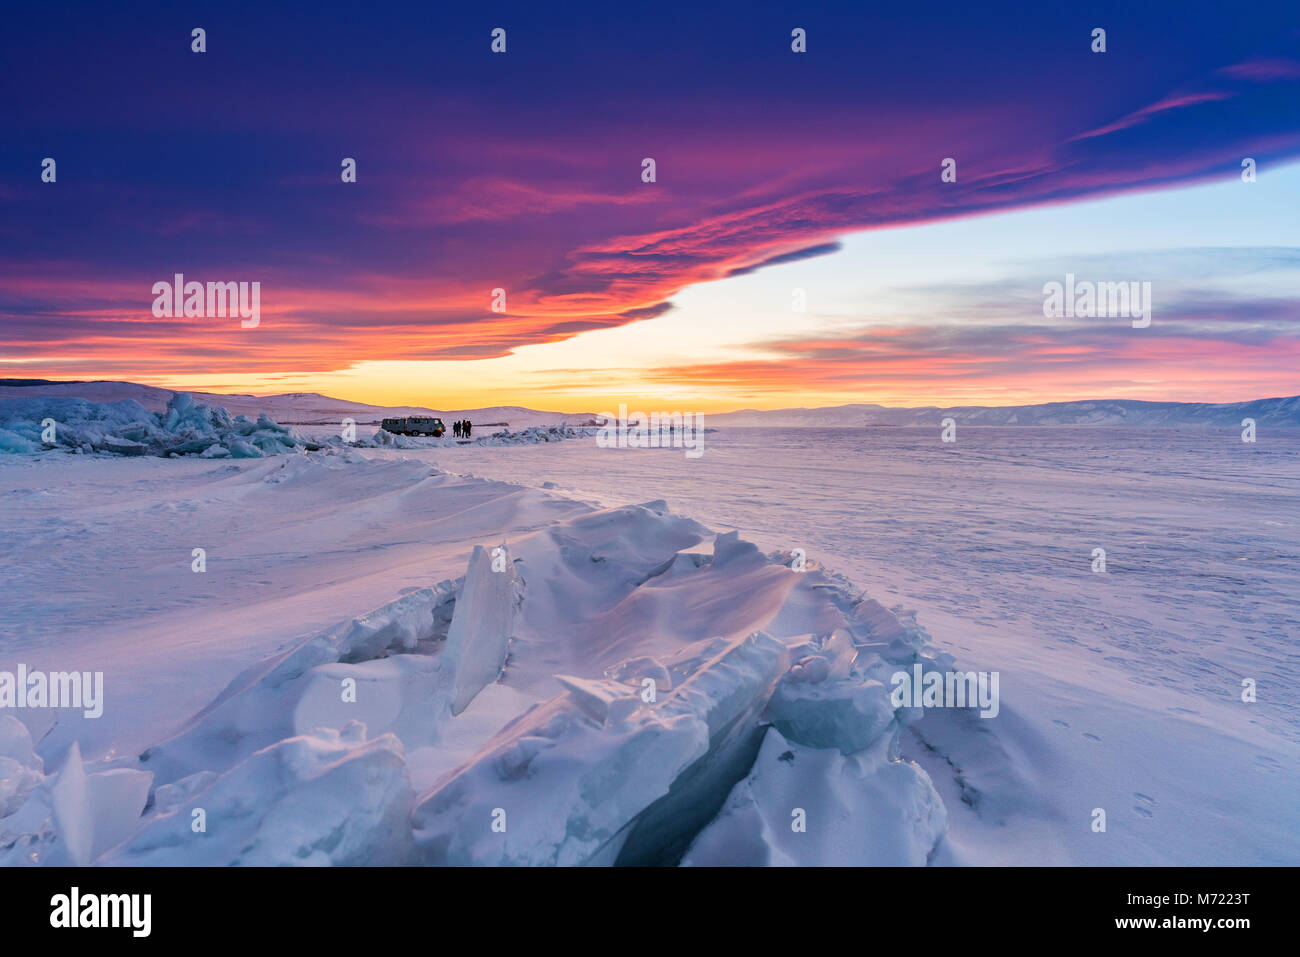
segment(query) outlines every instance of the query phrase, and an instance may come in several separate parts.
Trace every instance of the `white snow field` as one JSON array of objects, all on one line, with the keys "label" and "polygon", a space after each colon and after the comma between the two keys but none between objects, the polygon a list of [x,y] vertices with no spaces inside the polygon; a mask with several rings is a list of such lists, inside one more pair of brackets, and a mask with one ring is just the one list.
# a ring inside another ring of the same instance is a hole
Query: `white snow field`
[{"label": "white snow field", "polygon": [[[708,436],[706,455],[691,460],[675,449],[601,449],[591,439],[513,449],[450,449],[416,454],[442,469],[543,486],[601,507],[636,497],[660,499],[717,530],[738,529],[767,552],[805,550],[810,564],[832,568],[886,606],[913,609],[938,648],[955,656],[958,668],[1000,672],[1001,711],[996,718],[975,719],[969,711],[933,709],[902,738],[903,753],[928,770],[948,810],[948,833],[931,863],[1300,864],[1300,538],[1300,429],[1262,429],[1253,444],[1242,442],[1240,429],[959,428],[956,444],[942,443],[938,422],[930,429],[721,430]],[[1106,833],[1091,830],[1096,807],[1107,812]],[[1092,572],[1096,547],[1106,549],[1106,573]],[[1244,679],[1256,682],[1257,701],[1242,701]]]},{"label": "white snow field", "polygon": [[[0,706],[6,673],[103,673],[102,716],[74,707],[0,707],[0,864],[232,864],[1300,864],[1296,622],[1300,620],[1299,439],[1265,432],[1253,447],[1227,432],[964,430],[957,445],[941,445],[937,430],[724,431],[711,434],[702,459],[671,449],[604,449],[582,434],[524,445],[333,448],[235,460],[41,452],[0,456]],[[890,676],[919,664],[926,670],[985,670],[1001,675],[998,709],[896,707]],[[1242,678],[1257,680],[1258,701],[1242,702]],[[1107,549],[1107,572],[1091,571],[1094,547]],[[1093,831],[1095,808],[1106,811],[1107,830]]]},{"label": "white snow field", "polygon": [[[779,721],[816,767],[823,730],[847,701],[850,721],[839,744],[849,757],[865,752],[860,793],[890,795],[888,805],[853,804],[850,821],[815,820],[811,827],[893,831],[899,805],[934,809],[922,828],[908,822],[909,839],[863,842],[857,863],[922,864],[942,837],[942,804],[925,771],[899,772],[898,735],[919,710],[891,707],[885,685],[892,670],[937,659],[923,632],[819,571],[798,573],[731,533],[717,536],[659,502],[599,510],[539,490],[443,474],[411,458],[371,459],[356,451],[325,451],[234,462],[48,453],[7,457],[0,469],[6,591],[2,672],[104,672],[101,716],[70,707],[0,710],[4,749],[0,858],[7,864],[125,863],[132,864],[488,864],[677,863],[753,767],[767,728],[767,704],[785,683],[817,684],[818,695],[786,695]],[[203,548],[205,571],[195,571],[193,548]],[[816,808],[816,777],[805,804]]]}]

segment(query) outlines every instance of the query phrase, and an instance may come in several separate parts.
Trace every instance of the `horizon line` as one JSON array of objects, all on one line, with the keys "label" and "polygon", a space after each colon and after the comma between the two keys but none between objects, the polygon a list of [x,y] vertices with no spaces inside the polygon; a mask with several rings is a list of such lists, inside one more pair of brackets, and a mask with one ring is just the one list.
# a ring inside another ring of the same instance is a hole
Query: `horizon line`
[{"label": "horizon line", "polygon": [[[61,379],[0,377],[0,387],[15,388],[38,387],[42,385],[104,385],[121,384],[179,394],[223,396],[269,399],[297,396],[310,396],[379,409],[410,408],[438,412],[474,411],[478,409],[517,408],[528,411],[560,415],[583,415],[602,416],[604,412],[543,409],[506,401],[496,405],[471,408],[437,408],[431,405],[383,405],[317,392],[258,393],[176,389],[123,379]],[[1057,399],[1000,405],[973,403],[950,405],[929,404],[912,406],[886,405],[878,402],[860,401],[821,406],[790,406],[775,408],[744,407],[722,412],[700,413],[715,416],[748,413],[768,414],[786,412],[817,412],[863,406],[899,411],[915,411],[972,408],[1000,409],[1090,403],[1118,402],[1151,405],[1181,405],[1230,406],[1261,402],[1300,399],[1298,394],[1265,396],[1226,402],[1116,398]],[[8,401],[17,397],[0,397],[0,401]],[[630,406],[628,402],[615,403]]]}]

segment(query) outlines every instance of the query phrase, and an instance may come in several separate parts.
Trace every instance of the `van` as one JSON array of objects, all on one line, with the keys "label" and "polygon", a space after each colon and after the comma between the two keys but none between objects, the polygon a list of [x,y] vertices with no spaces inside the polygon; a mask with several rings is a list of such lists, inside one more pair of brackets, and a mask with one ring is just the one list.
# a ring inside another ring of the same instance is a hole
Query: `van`
[{"label": "van", "polygon": [[382,420],[381,428],[385,431],[395,434],[422,435],[431,435],[435,437],[441,437],[446,431],[445,425],[439,417],[419,416],[403,418],[386,418]]}]

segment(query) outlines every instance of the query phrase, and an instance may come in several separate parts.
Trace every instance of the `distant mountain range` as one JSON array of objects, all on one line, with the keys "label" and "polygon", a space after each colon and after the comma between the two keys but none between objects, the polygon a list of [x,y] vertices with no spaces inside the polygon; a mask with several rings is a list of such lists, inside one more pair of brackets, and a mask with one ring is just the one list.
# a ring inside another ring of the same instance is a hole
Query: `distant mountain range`
[{"label": "distant mountain range", "polygon": [[[1239,427],[1243,418],[1253,418],[1258,426],[1300,427],[1300,395],[1221,404],[1105,399],[1012,406],[980,406],[899,408],[868,403],[809,409],[747,410],[705,416],[708,427],[816,428],[935,427],[947,416],[966,426],[1031,426]],[[201,402],[224,407],[234,415],[266,413],[281,424],[336,424],[348,416],[361,425],[376,424],[387,416],[438,415],[447,420],[464,417],[481,426],[503,425],[516,429],[538,426],[599,424],[594,413],[561,413],[506,406],[467,410],[439,410],[416,407],[382,407],[311,393],[294,393],[264,396],[191,392]],[[0,379],[0,400],[37,395],[72,396],[100,402],[133,399],[152,411],[164,410],[174,391],[122,381],[57,381],[34,379]]]},{"label": "distant mountain range", "polygon": [[[565,424],[576,426],[594,422],[595,414],[548,412],[513,406],[504,406],[467,410],[441,410],[418,407],[384,407],[330,397],[315,393],[291,393],[265,396],[193,392],[196,401],[225,408],[233,415],[243,414],[253,416],[264,411],[279,424],[312,425],[338,424],[345,417],[354,419],[358,425],[378,425],[383,418],[417,415],[437,415],[449,423],[454,419],[470,419],[477,427],[506,426],[514,430],[538,426],[547,427]],[[162,412],[176,391],[123,381],[57,381],[34,379],[0,379],[0,400],[41,395],[83,398],[94,402],[109,402],[131,398],[152,412]]]},{"label": "distant mountain range", "polygon": [[1239,427],[1244,418],[1253,418],[1258,426],[1300,426],[1300,395],[1223,404],[1139,401],[1135,400],[1090,400],[1015,406],[982,406],[897,408],[871,404],[857,404],[813,409],[749,410],[707,416],[708,425],[718,427],[854,428],[887,426],[904,427],[936,427],[947,416],[966,426],[1120,426],[1143,427]]}]

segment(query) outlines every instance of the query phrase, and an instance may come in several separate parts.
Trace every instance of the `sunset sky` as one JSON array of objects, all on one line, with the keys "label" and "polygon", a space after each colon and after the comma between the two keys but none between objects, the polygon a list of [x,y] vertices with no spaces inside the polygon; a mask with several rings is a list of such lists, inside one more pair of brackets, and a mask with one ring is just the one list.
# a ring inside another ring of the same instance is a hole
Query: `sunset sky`
[{"label": "sunset sky", "polygon": [[[367,402],[453,408],[506,404],[591,412],[623,403],[704,411],[841,404],[1006,404],[1100,397],[1228,401],[1300,393],[1300,20],[1294,1],[1200,10],[1164,1],[994,12],[972,5],[709,4],[709,11],[663,4],[539,4],[331,3],[285,15],[255,4],[31,6],[5,15],[0,183],[0,378],[122,379],[197,391],[320,392]],[[1085,280],[1152,282],[1153,324],[1136,330],[1124,319],[1045,319],[1042,286],[1070,272]],[[262,318],[255,330],[221,318],[154,318],[152,285],[179,272],[194,281],[260,281]],[[493,27],[507,29],[507,53],[489,52]],[[207,30],[207,53],[191,53],[191,28]],[[808,53],[790,51],[792,28],[806,28]],[[1107,53],[1090,51],[1092,28],[1107,29]],[[342,158],[357,159],[357,183],[340,181]],[[957,160],[957,183],[940,182],[943,158]],[[41,182],[42,158],[56,158],[57,182]],[[642,183],[642,158],[655,158],[657,182]],[[1242,158],[1256,160],[1257,182],[1242,182]],[[506,289],[506,313],[489,309],[496,287]]]}]

